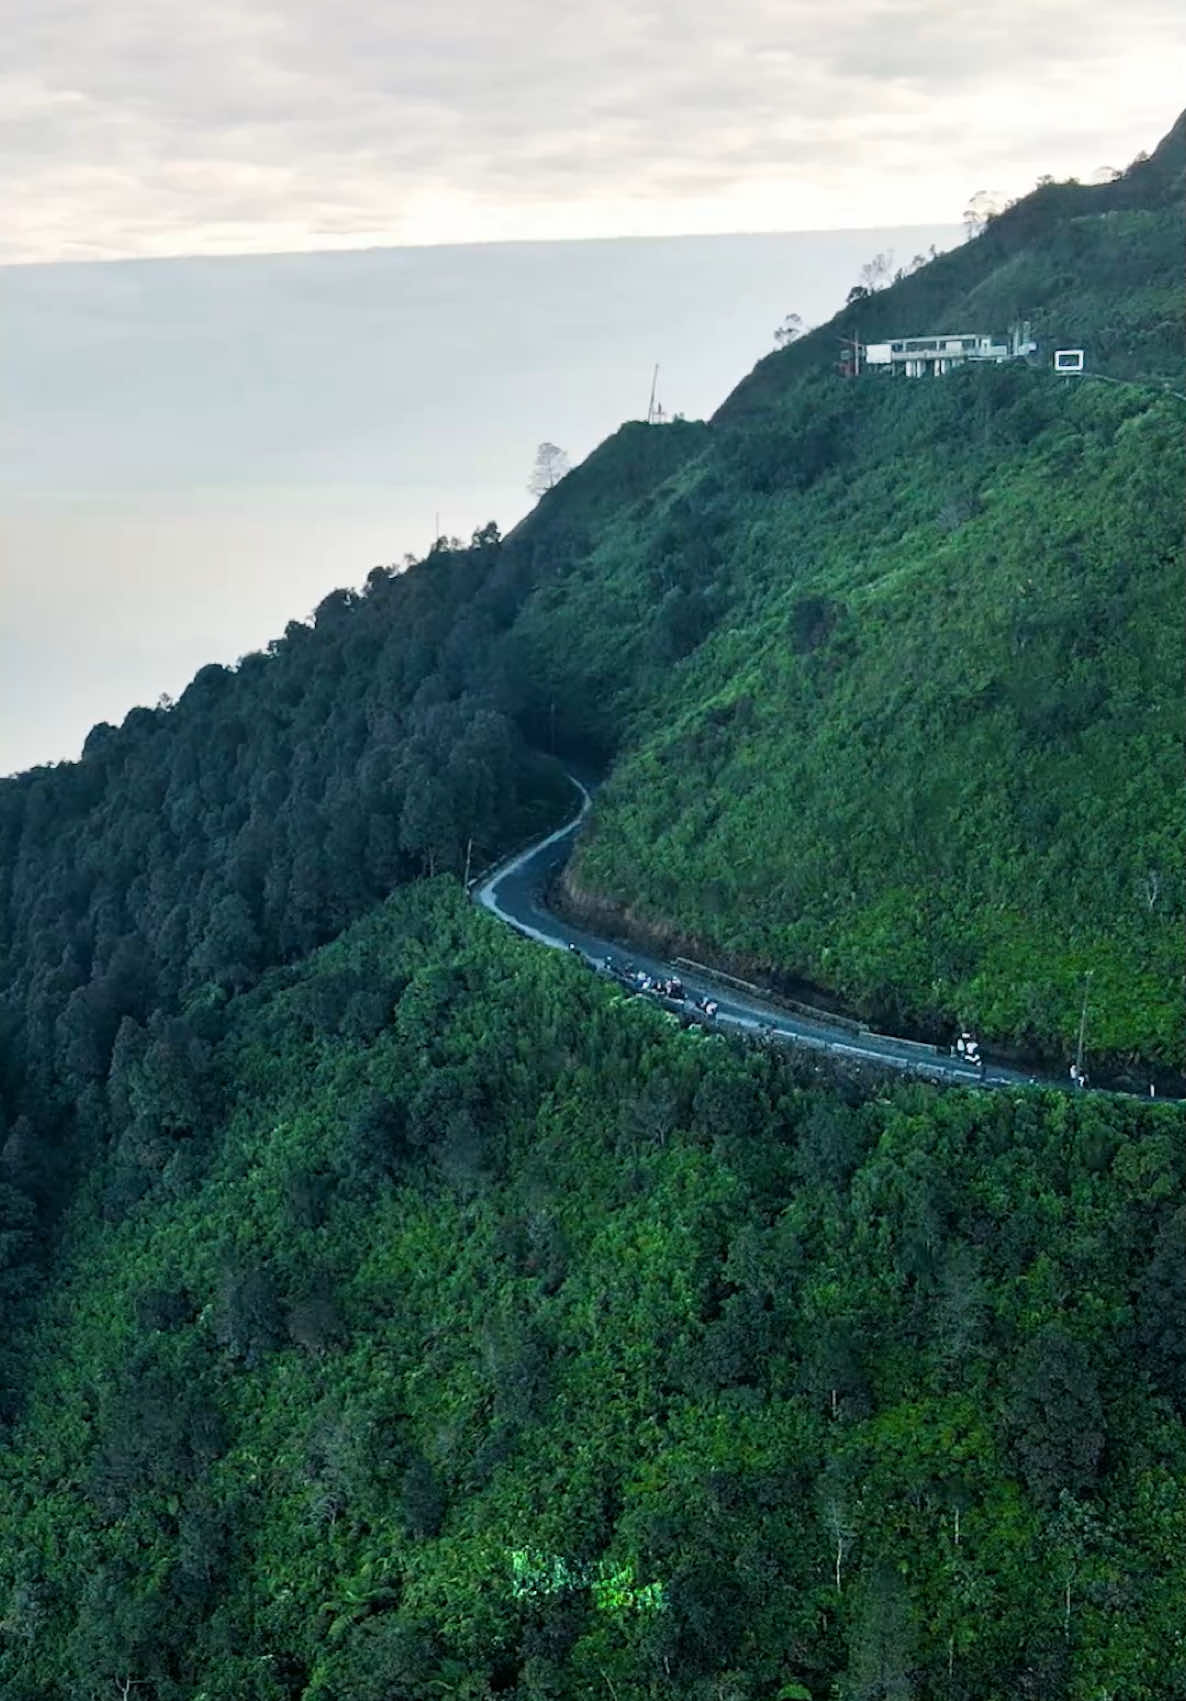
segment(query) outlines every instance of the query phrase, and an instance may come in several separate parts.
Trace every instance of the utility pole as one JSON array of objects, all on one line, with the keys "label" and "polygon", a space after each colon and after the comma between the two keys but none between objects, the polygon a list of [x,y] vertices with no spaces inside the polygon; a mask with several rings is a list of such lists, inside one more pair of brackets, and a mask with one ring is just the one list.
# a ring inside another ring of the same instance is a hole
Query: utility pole
[{"label": "utility pole", "polygon": [[1088,970],[1085,974],[1084,994],[1078,1034],[1076,1057],[1076,1067],[1080,1080],[1082,1079],[1085,1029],[1089,993],[1093,970]]},{"label": "utility pole", "polygon": [[860,375],[860,363],[861,345],[858,338],[854,337],[842,337],[837,340],[844,351],[843,370],[846,376],[856,377]]}]

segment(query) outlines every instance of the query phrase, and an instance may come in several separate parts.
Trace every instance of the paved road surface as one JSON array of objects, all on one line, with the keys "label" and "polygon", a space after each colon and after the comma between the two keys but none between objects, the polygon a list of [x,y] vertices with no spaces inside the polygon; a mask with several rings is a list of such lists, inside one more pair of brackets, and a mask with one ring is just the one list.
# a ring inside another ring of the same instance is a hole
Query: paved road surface
[{"label": "paved road surface", "polygon": [[[726,1031],[761,1034],[857,1061],[871,1062],[937,1078],[971,1084],[1014,1085],[1034,1083],[1039,1078],[988,1061],[983,1078],[970,1065],[919,1043],[799,1016],[707,976],[701,976],[579,928],[552,913],[545,905],[544,894],[570,855],[576,835],[590,806],[589,792],[573,778],[582,800],[580,811],[568,825],[508,860],[474,885],[474,900],[525,936],[551,948],[576,948],[589,964],[601,969],[609,959],[619,963],[626,960],[639,971],[662,980],[677,974],[688,995],[690,1009],[697,997],[716,999],[719,1009],[707,1026]],[[663,1000],[667,1008],[678,1008],[671,1001]]]}]

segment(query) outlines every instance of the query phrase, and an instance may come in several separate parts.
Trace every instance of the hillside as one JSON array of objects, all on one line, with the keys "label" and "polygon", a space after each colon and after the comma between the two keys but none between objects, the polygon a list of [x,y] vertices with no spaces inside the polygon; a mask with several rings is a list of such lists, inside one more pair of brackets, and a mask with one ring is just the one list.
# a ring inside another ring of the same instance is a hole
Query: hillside
[{"label": "hillside", "polygon": [[[729,508],[711,581],[663,599],[677,612],[718,601],[710,629],[686,656],[655,651],[662,613],[648,631],[621,608],[647,577],[637,544],[599,579],[527,612],[563,655],[586,662],[599,717],[614,700],[606,665],[659,678],[662,691],[636,686],[626,735],[574,874],[573,890],[615,899],[634,918],[743,966],[755,964],[831,986],[880,1020],[940,1028],[959,1017],[1032,1055],[1057,1056],[1075,1031],[1084,972],[1094,971],[1092,1049],[1180,1061],[1181,773],[1180,634],[1166,612],[1182,603],[1178,500],[1183,459],[1179,405],[1102,387],[1061,390],[1042,373],[957,374],[923,394],[889,382],[864,389],[825,379],[785,430],[787,453],[802,441],[804,417],[851,448],[805,491],[745,493],[777,433],[735,445]],[[670,504],[690,533],[719,490],[718,466],[706,464]],[[589,636],[604,629],[608,585],[624,640],[597,656]]]},{"label": "hillside", "polygon": [[898,334],[904,320],[917,330],[988,324],[1002,331],[1014,319],[1027,320],[1044,351],[1056,346],[1087,346],[1091,367],[1122,379],[1181,382],[1186,362],[1180,331],[1180,279],[1174,265],[1181,238],[1183,189],[1186,182],[1186,113],[1182,114],[1149,157],[1139,158],[1113,182],[1089,187],[1075,182],[1047,182],[988,221],[976,239],[939,256],[889,289],[871,293],[781,353],[768,358],[729,396],[716,417],[737,417],[777,402],[790,373],[804,374],[835,358],[838,332],[874,342]]},{"label": "hillside", "polygon": [[1056,381],[1047,365],[963,371],[933,383],[836,378],[836,339],[852,312],[761,363],[708,425],[626,426],[549,494],[505,542],[488,526],[469,549],[441,547],[410,572],[371,574],[365,595],[337,591],[261,655],[200,673],[177,706],[134,710],[121,729],[95,728],[81,762],[0,783],[0,1108],[65,1127],[104,1073],[120,1020],[232,990],[327,938],[401,880],[481,861],[543,819],[556,791],[528,748],[591,757],[611,770],[572,880],[574,893],[707,954],[817,986],[868,1014],[943,1035],[962,1018],[997,1043],[1056,1060],[1070,1045],[1091,971],[1090,1045],[1100,1064],[1181,1066],[1181,654],[1178,636],[1182,403],[1153,384],[1181,371],[1181,349],[1164,328],[1180,270],[1183,124],[1147,160],[1098,190],[1052,184],[989,224],[982,236],[858,304],[863,335],[1021,309],[1046,341],[1082,335],[1092,365],[1142,384]]},{"label": "hillside", "polygon": [[128,1035],[106,1089],[120,1132],[77,1196],[37,1322],[19,1339],[26,1403],[0,1454],[0,1691],[11,1701],[136,1693],[160,1701],[416,1701],[617,1697],[622,1701],[912,1696],[972,1701],[1178,1695],[1186,1681],[1177,1616],[1186,1525],[1186,1382],[1176,1319],[1183,1303],[1182,1155],[1175,1107],[1051,1095],[836,1089],[790,1058],[699,1037],[475,913],[444,878],[403,893],[307,960],[229,1001],[182,1130],[178,1086],[145,1036]]},{"label": "hillside", "polygon": [[[613,763],[570,887],[573,896],[720,960],[819,985],[875,1017],[940,1035],[961,1018],[1021,1054],[1058,1058],[1072,1046],[1089,971],[1091,1042],[1102,1064],[1133,1056],[1181,1068],[1180,937],[1183,914],[1180,672],[1182,400],[1161,392],[1182,380],[1175,305],[1180,285],[1182,124],[1152,159],[1102,189],[1051,185],[991,223],[983,236],[868,299],[757,368],[726,403],[678,472],[645,500],[603,526],[588,552],[558,559],[517,620],[513,638],[538,728],[545,699],[563,704],[557,739]],[[858,318],[862,336],[995,324],[1006,312],[1030,317],[1043,349],[1035,364],[957,371],[938,382],[834,377],[837,337]],[[1049,371],[1049,347],[1083,339],[1091,370],[1143,382],[1063,381]],[[563,486],[530,523],[537,553],[563,515]],[[619,468],[630,457],[640,426],[615,441]]]},{"label": "hillside", "polygon": [[[1180,277],[1184,124],[1113,185],[1045,185],[969,241],[760,363],[709,422],[623,426],[503,540],[494,526],[325,600],[261,654],[200,672],[182,698],[93,729],[81,760],[0,782],[0,1693],[6,1701],[429,1701],[1103,1701],[1172,1701],[1186,1690],[1181,1634],[1186,1468],[1181,1107],[1102,1092],[936,1090],[705,1035],[520,939],[464,901],[463,877],[559,820],[570,802],[558,757],[600,769],[595,807],[561,902],[939,1037],[964,1018],[994,1044],[1063,1063],[1086,1003],[1091,1073],[1182,1084],[1181,346],[1167,324]],[[921,381],[840,378],[834,339],[1000,323],[1020,311],[1043,346],[1036,361]],[[1082,341],[1096,379],[1055,379],[1048,348]]]}]

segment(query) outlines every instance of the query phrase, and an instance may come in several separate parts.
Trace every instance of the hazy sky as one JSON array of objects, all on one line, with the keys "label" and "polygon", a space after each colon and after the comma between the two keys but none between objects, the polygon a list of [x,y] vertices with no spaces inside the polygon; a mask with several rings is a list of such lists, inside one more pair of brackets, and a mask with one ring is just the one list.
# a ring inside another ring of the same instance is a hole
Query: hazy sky
[{"label": "hazy sky", "polygon": [[74,754],[91,723],[178,689],[205,660],[233,661],[376,563],[428,547],[437,513],[446,533],[519,517],[534,446],[547,436],[580,457],[622,420],[642,413],[655,359],[669,411],[709,412],[763,352],[786,311],[817,321],[835,309],[866,258],[891,245],[899,258],[958,239],[960,212],[977,189],[1023,194],[1040,173],[1089,176],[1153,146],[1176,114],[1184,85],[1178,0],[728,0],[435,0],[0,0],[0,771]]},{"label": "hazy sky", "polygon": [[1182,0],[729,0],[598,0],[284,0],[0,0],[1,260],[276,251],[378,245],[715,231],[849,228],[953,221],[978,187],[1022,193],[1041,172],[1087,176],[1102,165],[1121,167],[1169,126],[1183,95]]},{"label": "hazy sky", "polygon": [[227,259],[154,260],[0,267],[0,772],[77,754],[89,726],[178,691],[205,661],[232,662],[305,615],[336,584],[359,585],[370,567],[428,549],[436,528],[465,537],[493,517],[505,530],[530,506],[526,486],[537,444],[550,437],[579,459],[624,419],[644,416],[655,361],[666,410],[705,415],[772,345],[772,331],[789,310],[817,323],[833,311],[872,253],[893,246],[901,260],[963,234],[947,225],[910,230],[446,247]]}]

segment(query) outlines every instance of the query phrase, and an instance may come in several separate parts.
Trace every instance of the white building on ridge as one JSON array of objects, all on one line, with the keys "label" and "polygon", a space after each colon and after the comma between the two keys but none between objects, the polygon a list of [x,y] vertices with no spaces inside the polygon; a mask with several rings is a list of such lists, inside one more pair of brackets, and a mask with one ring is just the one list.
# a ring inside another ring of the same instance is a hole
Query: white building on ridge
[{"label": "white building on ridge", "polygon": [[980,332],[913,337],[866,345],[863,352],[865,367],[886,370],[912,377],[940,375],[968,361],[1000,363],[1035,352],[1037,344],[1028,338],[1029,325],[1014,326],[1004,339]]}]

